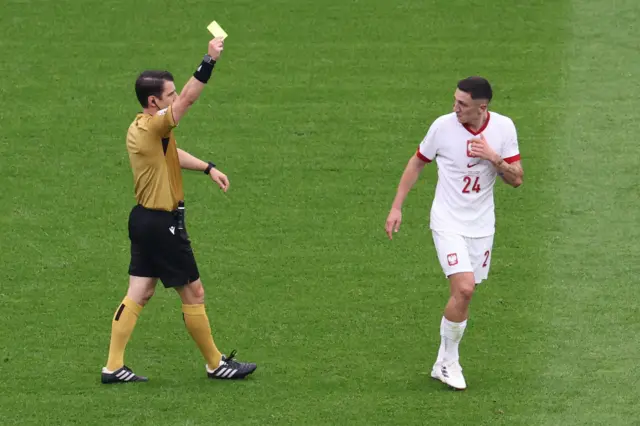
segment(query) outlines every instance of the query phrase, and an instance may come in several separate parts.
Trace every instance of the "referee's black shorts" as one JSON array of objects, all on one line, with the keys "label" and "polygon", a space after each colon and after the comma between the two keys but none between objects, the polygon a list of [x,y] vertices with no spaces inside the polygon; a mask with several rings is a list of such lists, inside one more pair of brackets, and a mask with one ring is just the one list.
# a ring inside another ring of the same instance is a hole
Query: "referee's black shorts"
[{"label": "referee's black shorts", "polygon": [[165,287],[176,287],[185,285],[195,281],[199,278],[199,273],[187,232],[178,230],[176,212],[171,212],[147,209],[137,204],[130,213],[128,227],[131,244],[131,259],[129,269],[129,274],[134,276],[159,278]]}]

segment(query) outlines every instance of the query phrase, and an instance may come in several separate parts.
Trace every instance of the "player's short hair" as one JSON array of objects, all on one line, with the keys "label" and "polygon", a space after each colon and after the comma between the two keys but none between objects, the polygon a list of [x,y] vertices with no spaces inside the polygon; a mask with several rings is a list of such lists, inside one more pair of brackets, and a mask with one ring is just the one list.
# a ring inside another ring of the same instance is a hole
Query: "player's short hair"
[{"label": "player's short hair", "polygon": [[486,99],[491,102],[492,96],[492,88],[489,82],[484,77],[473,76],[460,80],[457,85],[457,88],[462,91],[470,94],[472,99]]},{"label": "player's short hair", "polygon": [[143,108],[148,108],[148,97],[151,96],[161,97],[163,92],[165,81],[175,81],[171,73],[167,71],[152,70],[148,70],[141,73],[137,79],[135,85],[135,90],[137,98]]}]

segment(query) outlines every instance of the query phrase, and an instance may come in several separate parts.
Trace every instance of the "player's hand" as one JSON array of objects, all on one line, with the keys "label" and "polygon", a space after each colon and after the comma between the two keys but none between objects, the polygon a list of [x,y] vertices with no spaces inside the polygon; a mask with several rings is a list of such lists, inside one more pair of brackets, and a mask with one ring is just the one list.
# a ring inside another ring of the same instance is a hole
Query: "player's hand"
[{"label": "player's hand", "polygon": [[396,208],[392,208],[387,218],[386,223],[385,230],[390,240],[392,240],[394,231],[398,233],[402,219],[402,215],[401,210]]},{"label": "player's hand", "polygon": [[218,60],[223,50],[223,46],[224,42],[222,37],[218,37],[213,39],[209,42],[208,51],[208,55],[214,60]]},{"label": "player's hand", "polygon": [[226,193],[229,187],[229,181],[226,175],[215,168],[212,168],[209,174],[212,180]]},{"label": "player's hand", "polygon": [[482,133],[479,138],[473,138],[470,140],[471,144],[471,156],[479,158],[486,160],[492,161],[496,158],[497,154],[491,147],[486,140]]}]

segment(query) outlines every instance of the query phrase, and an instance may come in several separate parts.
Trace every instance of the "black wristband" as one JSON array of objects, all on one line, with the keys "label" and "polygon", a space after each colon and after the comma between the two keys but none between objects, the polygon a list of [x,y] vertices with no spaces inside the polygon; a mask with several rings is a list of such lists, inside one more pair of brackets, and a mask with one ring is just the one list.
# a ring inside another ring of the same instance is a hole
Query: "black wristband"
[{"label": "black wristband", "polygon": [[213,69],[215,65],[215,61],[207,62],[203,60],[193,75],[196,79],[205,84],[207,83],[211,76]]},{"label": "black wristband", "polygon": [[214,168],[217,166],[214,163],[210,162],[208,162],[208,166],[207,167],[204,171],[204,174],[209,175],[210,172],[212,168]]}]

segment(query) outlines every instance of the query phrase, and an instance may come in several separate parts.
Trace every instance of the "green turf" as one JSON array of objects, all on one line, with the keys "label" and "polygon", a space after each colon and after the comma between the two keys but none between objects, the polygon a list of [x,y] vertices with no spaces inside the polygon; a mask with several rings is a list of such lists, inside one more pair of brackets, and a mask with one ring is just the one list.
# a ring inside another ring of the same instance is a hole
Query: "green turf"
[{"label": "green turf", "polygon": [[565,110],[553,146],[549,174],[555,188],[557,204],[549,214],[558,227],[548,249],[550,280],[546,285],[548,312],[550,358],[544,375],[546,392],[555,397],[541,399],[540,424],[579,424],[639,424],[640,412],[637,402],[639,390],[636,337],[640,331],[636,318],[639,312],[634,289],[639,269],[637,261],[640,256],[637,175],[637,149],[633,131],[634,113],[631,108],[640,96],[640,90],[632,78],[640,68],[640,60],[636,55],[638,43],[629,37],[640,16],[638,4],[632,1],[621,1],[604,8],[605,2],[586,2],[573,1],[572,19],[568,26],[571,36],[564,59],[564,83],[559,106]]},{"label": "green turf", "polygon": [[[0,18],[4,62],[0,62],[0,153],[1,189],[0,362],[4,390],[0,396],[0,424],[313,424],[479,424],[530,425],[637,424],[639,391],[636,365],[638,245],[637,151],[632,117],[640,92],[634,78],[640,68],[634,29],[640,17],[634,0],[424,1],[236,1],[228,3],[108,0],[100,2],[5,1]],[[214,160],[231,179],[231,191],[224,196],[199,173],[185,174],[189,226],[206,289],[208,310],[217,344],[224,350],[239,349],[239,358],[258,362],[259,370],[247,382],[212,382],[203,378],[203,361],[182,324],[179,299],[161,288],[141,317],[127,351],[126,362],[153,380],[138,386],[102,387],[97,376],[106,359],[111,317],[126,289],[128,249],[125,223],[134,199],[123,134],[138,109],[132,87],[137,73],[146,68],[169,68],[181,88],[207,47],[206,25],[215,18],[230,35],[211,84],[176,132],[179,145],[196,156]],[[477,292],[461,353],[469,390],[454,394],[428,377],[439,343],[438,326],[448,291],[433,249],[427,222],[436,169],[429,166],[405,205],[403,229],[390,244],[382,228],[402,169],[434,118],[450,110],[454,82],[473,73],[487,76],[495,86],[494,110],[511,116],[518,126],[526,183],[516,191],[503,185],[496,190],[498,225],[490,280]]]}]

